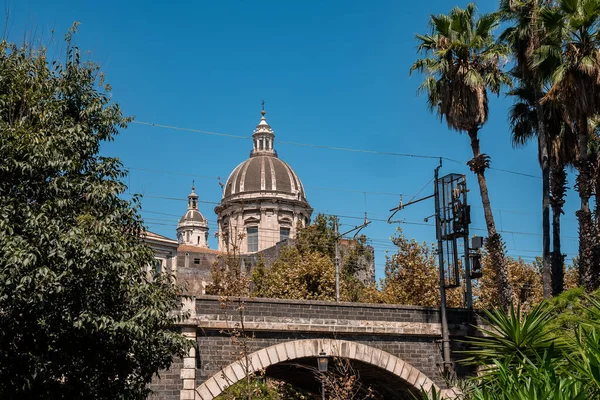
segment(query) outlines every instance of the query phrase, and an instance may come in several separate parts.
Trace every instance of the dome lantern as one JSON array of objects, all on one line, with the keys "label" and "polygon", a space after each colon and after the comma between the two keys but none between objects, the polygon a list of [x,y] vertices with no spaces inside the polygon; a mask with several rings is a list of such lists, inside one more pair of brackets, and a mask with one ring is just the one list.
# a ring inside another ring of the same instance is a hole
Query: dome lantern
[{"label": "dome lantern", "polygon": [[208,248],[208,226],[207,221],[200,211],[198,209],[198,196],[195,192],[195,187],[192,183],[192,190],[188,197],[188,206],[187,210],[178,223],[177,228],[177,235],[179,243],[182,244],[190,245]]},{"label": "dome lantern", "polygon": [[195,191],[194,180],[192,183],[192,190],[191,192],[188,196],[188,210],[196,210],[198,209],[197,205],[198,201],[198,197]]},{"label": "dome lantern", "polygon": [[277,157],[277,153],[274,149],[274,138],[275,136],[273,130],[267,122],[265,117],[266,113],[264,109],[264,100],[262,104],[261,118],[252,135],[253,141],[253,149],[250,155],[252,157],[260,155],[268,155]]}]

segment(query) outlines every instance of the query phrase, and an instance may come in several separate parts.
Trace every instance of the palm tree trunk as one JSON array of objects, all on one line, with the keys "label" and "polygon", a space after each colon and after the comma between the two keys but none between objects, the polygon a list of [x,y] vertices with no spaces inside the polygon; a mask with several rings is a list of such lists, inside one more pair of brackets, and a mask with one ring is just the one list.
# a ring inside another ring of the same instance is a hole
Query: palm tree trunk
[{"label": "palm tree trunk", "polygon": [[552,293],[551,272],[550,247],[550,167],[548,145],[548,139],[546,133],[542,106],[536,98],[536,111],[538,122],[538,143],[541,161],[542,175],[542,222],[543,244],[543,257],[542,272],[543,292],[544,298],[550,298]]},{"label": "palm tree trunk", "polygon": [[593,223],[589,205],[589,200],[592,194],[593,182],[593,168],[588,156],[588,127],[587,118],[584,117],[579,121],[578,128],[579,161],[577,162],[578,174],[576,181],[576,188],[579,193],[580,201],[581,205],[576,214],[578,219],[579,227],[579,283],[588,292],[594,291],[596,284],[596,280],[594,276],[594,252],[593,245],[595,236]]},{"label": "palm tree trunk", "polygon": [[471,142],[472,151],[474,157],[469,163],[470,168],[477,176],[488,234],[488,238],[486,244],[486,249],[490,258],[491,265],[494,269],[495,275],[496,285],[498,292],[500,306],[507,312],[512,303],[512,289],[509,282],[503,243],[500,235],[497,233],[490,203],[486,179],[484,173],[489,164],[489,158],[485,155],[481,153],[478,135],[478,127],[468,131]]},{"label": "palm tree trunk", "polygon": [[567,177],[566,173],[566,169],[564,165],[553,165],[551,172],[551,194],[552,217],[553,221],[552,225],[553,233],[552,244],[553,242],[552,263],[552,295],[557,297],[564,289],[564,257],[561,251],[560,226],[561,220],[561,214],[563,214],[564,199],[566,192]]},{"label": "palm tree trunk", "polygon": [[595,231],[594,251],[593,274],[595,283],[593,287],[597,288],[600,284],[600,200],[600,153],[596,152],[593,157],[595,161],[595,167],[593,171],[594,177],[594,184],[595,206],[593,219],[595,223],[594,227]]}]

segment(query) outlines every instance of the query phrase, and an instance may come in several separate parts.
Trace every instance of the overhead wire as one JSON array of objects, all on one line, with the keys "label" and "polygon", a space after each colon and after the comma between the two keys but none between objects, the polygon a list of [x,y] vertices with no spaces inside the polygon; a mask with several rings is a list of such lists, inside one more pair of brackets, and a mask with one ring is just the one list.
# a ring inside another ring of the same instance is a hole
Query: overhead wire
[{"label": "overhead wire", "polygon": [[[385,151],[351,148],[325,145],[313,144],[279,140],[278,143],[286,145],[290,145],[302,147],[314,148],[357,153],[362,153],[378,155],[383,155],[424,159],[432,159],[439,160],[440,158],[447,161],[465,165],[466,162],[446,157],[431,155],[423,155],[408,153],[391,152]],[[204,130],[191,128],[184,128],[171,125],[167,125],[135,120],[134,124],[186,132],[198,133],[223,137],[247,140],[251,140],[252,137]],[[490,167],[489,169],[511,174],[538,179],[542,177],[529,174],[500,168]]]},{"label": "overhead wire", "polygon": [[[542,236],[541,233],[518,231],[508,230],[498,230],[499,233],[511,234],[513,235],[536,236]],[[420,226],[425,226],[434,228],[436,226],[434,224],[422,222],[410,221],[403,220],[396,223],[401,224]],[[324,214],[330,216],[335,216],[339,218],[349,219],[364,220],[364,217],[336,214]],[[383,219],[373,218],[369,218],[370,221],[385,223],[387,224],[387,220]],[[481,231],[487,232],[487,228],[470,227],[470,230]],[[561,239],[574,240],[578,240],[578,237],[566,236],[561,236]],[[208,224],[216,228],[217,224],[212,222]],[[172,226],[176,226],[177,224],[174,220]],[[150,212],[153,213],[158,214],[160,213],[154,212]],[[168,214],[174,216],[176,214]],[[170,200],[173,198],[166,198]],[[143,209],[142,212],[146,212]]]},{"label": "overhead wire", "polygon": [[[358,189],[348,189],[330,188],[307,185],[302,185],[306,188],[327,191],[354,193],[364,193],[372,195],[404,196],[406,194],[390,192],[369,191]],[[195,177],[205,179],[221,179],[221,177],[215,176],[206,176],[182,173],[173,171],[162,170],[133,167],[129,167],[129,169],[157,173]],[[537,216],[539,214],[528,212],[496,208],[491,209],[495,211],[506,212],[514,214]],[[483,209],[483,207],[474,203],[471,207]],[[188,201],[186,198],[171,198],[174,200]],[[420,190],[416,195],[412,195],[413,199],[423,190]],[[144,196],[149,197],[149,194]],[[430,180],[427,184],[428,184],[432,181]],[[215,202],[210,204],[216,204]]]}]

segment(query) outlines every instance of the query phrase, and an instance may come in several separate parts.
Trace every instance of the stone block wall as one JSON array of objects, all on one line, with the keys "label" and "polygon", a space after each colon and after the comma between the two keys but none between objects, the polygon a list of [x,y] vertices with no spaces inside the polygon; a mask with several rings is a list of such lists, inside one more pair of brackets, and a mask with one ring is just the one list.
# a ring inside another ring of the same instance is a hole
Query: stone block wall
[{"label": "stone block wall", "polygon": [[[368,321],[380,321],[426,323],[440,324],[439,308],[402,305],[374,304],[357,303],[296,300],[255,298],[243,298],[244,316],[249,317],[271,317],[303,319],[307,320],[314,319],[329,319],[353,321],[363,320]],[[201,296],[196,299],[196,314],[210,316],[223,315],[232,316],[237,314],[234,310],[238,302],[238,298],[230,298],[230,305],[227,310],[222,307],[218,296]],[[448,319],[451,331],[462,331],[466,324],[476,324],[481,322],[481,318],[477,314],[461,309],[448,309]]]},{"label": "stone block wall", "polygon": [[[439,309],[413,306],[294,300],[247,298],[243,299],[230,299],[224,307],[219,296],[200,296],[194,301],[187,301],[183,308],[190,310],[192,317],[182,325],[182,332],[197,342],[197,349],[192,349],[184,359],[177,359],[169,371],[165,371],[150,386],[157,393],[150,399],[194,399],[194,389],[225,367],[239,360],[243,352],[240,342],[232,339],[231,330],[241,328],[241,318],[237,308],[242,305],[245,331],[248,338],[248,354],[277,344],[305,339],[333,339],[357,342],[389,353],[410,364],[441,387],[446,386],[438,370],[442,361],[440,343],[441,335]],[[482,322],[478,315],[466,310],[450,309],[448,313],[451,338],[460,339],[467,335],[474,335],[471,326]],[[453,339],[453,349],[459,351],[461,344]],[[460,368],[457,373],[462,376],[471,372]]]},{"label": "stone block wall", "polygon": [[149,400],[180,400],[180,391],[182,388],[182,381],[180,377],[180,372],[183,365],[183,360],[178,357],[174,359],[170,369],[161,372],[160,376],[155,376],[149,388],[154,392],[149,396]]},{"label": "stone block wall", "polygon": [[[316,301],[250,298],[244,299],[230,299],[225,308],[216,296],[203,296],[196,299],[196,312],[198,324],[202,328],[197,331],[198,357],[197,385],[201,383],[220,370],[238,359],[242,350],[240,345],[233,342],[226,332],[232,329],[239,329],[240,315],[236,308],[243,307],[244,324],[247,337],[251,337],[248,353],[283,342],[305,339],[327,338],[354,341],[388,352],[411,364],[439,385],[444,386],[438,367],[442,361],[440,344],[441,334],[439,309],[415,306],[326,302]],[[458,339],[471,334],[470,325],[480,323],[480,317],[466,310],[450,309],[448,315],[451,337]],[[461,369],[461,375],[469,372]],[[461,345],[454,341],[455,346]]]}]

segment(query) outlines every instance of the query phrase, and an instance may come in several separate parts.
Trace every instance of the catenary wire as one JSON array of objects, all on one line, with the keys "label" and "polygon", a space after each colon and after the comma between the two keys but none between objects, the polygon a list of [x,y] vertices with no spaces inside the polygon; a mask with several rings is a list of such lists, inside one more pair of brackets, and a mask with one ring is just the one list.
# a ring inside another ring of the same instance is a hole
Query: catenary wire
[{"label": "catenary wire", "polygon": [[[464,165],[466,163],[462,161],[446,157],[430,155],[422,155],[407,153],[388,152],[384,151],[351,148],[323,145],[302,143],[287,141],[277,141],[281,144],[313,148],[350,152],[403,157],[442,160],[456,163]],[[135,124],[174,130],[218,136],[238,139],[251,140],[249,136],[236,135],[190,128],[184,128],[171,125],[167,125],[141,121],[133,121]],[[542,177],[534,175],[505,169],[490,167],[489,169],[501,172],[538,179]]]}]

